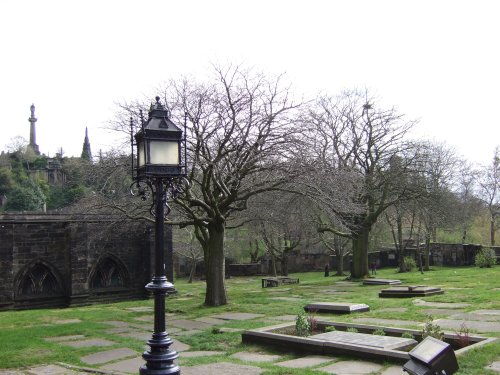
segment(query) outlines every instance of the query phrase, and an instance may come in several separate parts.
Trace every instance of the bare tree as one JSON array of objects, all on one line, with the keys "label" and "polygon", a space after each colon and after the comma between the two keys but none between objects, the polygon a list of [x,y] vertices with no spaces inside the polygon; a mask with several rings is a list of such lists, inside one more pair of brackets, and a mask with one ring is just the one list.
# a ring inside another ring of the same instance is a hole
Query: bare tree
[{"label": "bare tree", "polygon": [[490,242],[491,246],[495,246],[495,235],[497,230],[500,229],[500,223],[498,223],[498,219],[500,216],[500,147],[495,147],[494,156],[491,164],[482,168],[482,172],[479,180],[480,194],[482,200],[487,206],[489,215],[490,227]]},{"label": "bare tree", "polygon": [[382,213],[402,196],[405,192],[397,181],[413,161],[405,158],[396,169],[390,166],[398,156],[410,147],[405,138],[414,121],[404,121],[403,116],[393,108],[388,110],[378,109],[366,93],[354,92],[346,92],[337,98],[323,97],[318,100],[316,108],[311,110],[309,120],[313,125],[318,138],[315,148],[322,154],[330,157],[339,170],[346,170],[358,176],[362,187],[355,189],[357,193],[353,200],[362,210],[355,212],[336,212],[348,229],[352,239],[353,259],[353,277],[360,278],[368,276],[368,257],[369,235],[372,227]]},{"label": "bare tree", "polygon": [[188,283],[192,283],[195,275],[196,269],[198,263],[203,260],[203,252],[201,248],[191,227],[188,227],[181,229],[182,233],[179,233],[179,239],[175,248],[174,249],[174,253],[178,256],[185,259],[189,262],[190,267]]},{"label": "bare tree", "polygon": [[172,114],[180,119],[186,115],[188,120],[189,185],[174,201],[184,218],[180,223],[194,226],[195,234],[203,249],[207,276],[205,305],[214,306],[226,304],[227,300],[224,281],[225,270],[224,257],[224,237],[228,223],[235,214],[247,208],[247,202],[251,197],[279,187],[289,179],[289,172],[286,160],[290,148],[291,136],[296,131],[293,127],[294,111],[298,105],[292,100],[289,88],[282,85],[282,78],[269,79],[260,74],[255,74],[237,67],[231,67],[227,69],[215,68],[216,77],[213,82],[198,84],[185,80],[171,83],[165,92],[167,103],[172,103]]}]

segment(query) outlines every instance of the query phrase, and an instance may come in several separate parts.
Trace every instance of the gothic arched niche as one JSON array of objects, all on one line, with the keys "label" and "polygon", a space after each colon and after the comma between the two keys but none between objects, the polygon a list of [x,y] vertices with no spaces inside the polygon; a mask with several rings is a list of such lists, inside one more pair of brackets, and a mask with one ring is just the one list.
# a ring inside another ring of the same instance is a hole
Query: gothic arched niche
[{"label": "gothic arched niche", "polygon": [[117,260],[110,256],[106,256],[100,259],[90,277],[90,289],[113,288],[127,287],[128,274],[124,266]]},{"label": "gothic arched niche", "polygon": [[35,263],[34,265],[28,266],[20,278],[18,286],[18,296],[29,297],[33,297],[53,295],[60,295],[62,292],[61,285],[56,277],[49,267],[41,263]]}]

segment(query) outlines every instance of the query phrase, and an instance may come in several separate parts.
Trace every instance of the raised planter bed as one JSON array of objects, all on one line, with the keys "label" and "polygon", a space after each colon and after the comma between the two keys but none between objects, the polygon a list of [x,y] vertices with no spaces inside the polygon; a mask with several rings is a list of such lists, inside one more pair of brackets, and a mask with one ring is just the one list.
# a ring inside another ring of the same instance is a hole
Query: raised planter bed
[{"label": "raised planter bed", "polygon": [[[416,330],[368,325],[323,321],[317,321],[317,332],[308,337],[294,336],[295,324],[286,323],[252,330],[248,330],[242,333],[242,341],[246,343],[259,344],[305,353],[311,353],[327,355],[342,355],[383,360],[402,363],[410,359],[408,352],[412,347],[405,345],[405,350],[391,348],[396,347],[392,344],[368,345],[361,340],[346,339],[342,340],[341,335],[337,338],[319,337],[314,336],[327,332],[327,327],[332,326],[338,331],[345,331],[349,328],[356,328],[359,333],[371,335],[376,330],[384,330],[386,336],[401,338],[405,332],[411,333],[417,342],[421,341],[421,331]],[[456,356],[469,350],[496,340],[497,339],[472,335],[468,336],[469,345],[459,349],[460,340],[457,334],[445,334],[445,341],[449,343],[455,351]]]}]

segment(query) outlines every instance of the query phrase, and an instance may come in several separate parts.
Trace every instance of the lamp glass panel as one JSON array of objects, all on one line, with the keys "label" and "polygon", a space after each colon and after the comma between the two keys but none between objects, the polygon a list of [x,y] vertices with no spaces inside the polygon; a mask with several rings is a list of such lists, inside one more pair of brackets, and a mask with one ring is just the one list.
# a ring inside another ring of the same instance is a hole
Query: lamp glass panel
[{"label": "lamp glass panel", "polygon": [[145,155],[144,142],[141,142],[137,144],[138,156],[137,154],[138,160],[137,162],[139,167],[144,166],[145,164]]},{"label": "lamp glass panel", "polygon": [[163,141],[151,140],[149,144],[150,150],[150,163],[154,165],[179,165],[179,143],[175,141]]}]

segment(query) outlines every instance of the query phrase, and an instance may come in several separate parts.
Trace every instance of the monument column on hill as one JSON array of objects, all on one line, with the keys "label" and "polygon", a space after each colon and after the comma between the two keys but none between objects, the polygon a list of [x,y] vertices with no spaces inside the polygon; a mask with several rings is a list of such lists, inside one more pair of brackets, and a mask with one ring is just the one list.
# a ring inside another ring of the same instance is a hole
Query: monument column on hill
[{"label": "monument column on hill", "polygon": [[88,128],[86,127],[85,133],[85,137],[82,150],[81,157],[83,159],[88,161],[92,161],[92,156],[90,144],[88,136]]},{"label": "monument column on hill", "polygon": [[35,107],[33,103],[30,108],[31,112],[31,116],[28,120],[30,123],[30,142],[28,147],[29,147],[34,151],[36,155],[40,155],[39,147],[36,143],[36,129],[35,124],[37,120],[35,116]]}]

